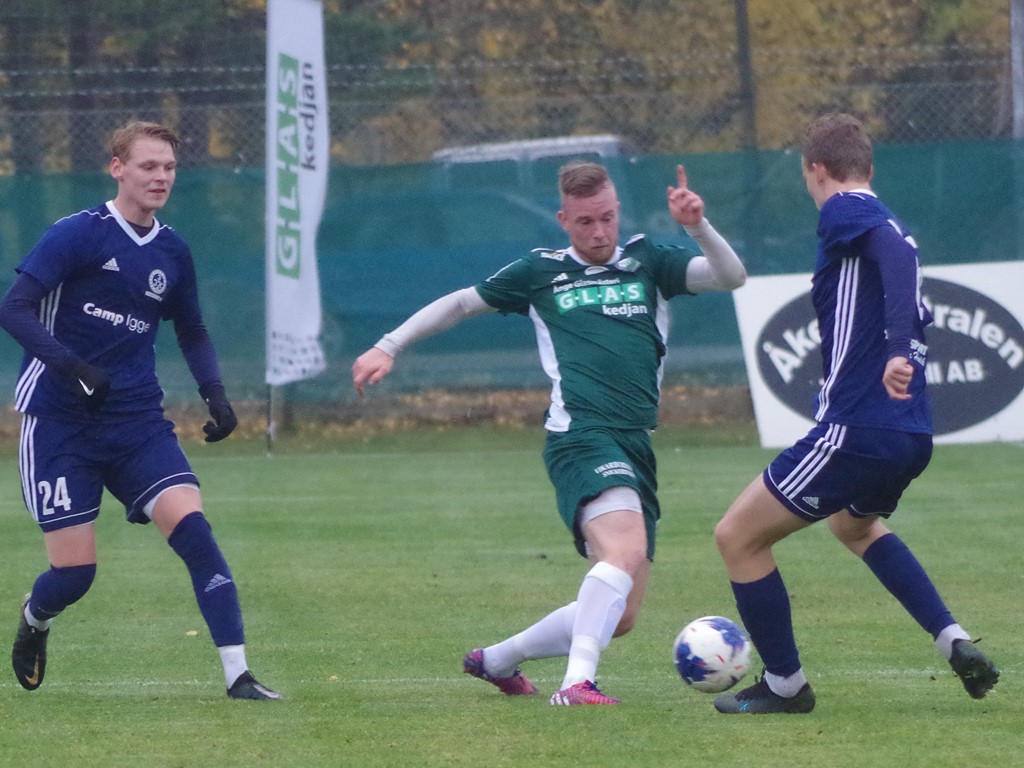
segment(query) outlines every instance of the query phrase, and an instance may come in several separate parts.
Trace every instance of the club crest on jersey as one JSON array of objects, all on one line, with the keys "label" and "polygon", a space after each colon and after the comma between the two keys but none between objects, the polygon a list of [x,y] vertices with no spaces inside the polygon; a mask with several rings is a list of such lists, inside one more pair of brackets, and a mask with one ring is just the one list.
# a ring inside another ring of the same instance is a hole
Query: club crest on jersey
[{"label": "club crest on jersey", "polygon": [[162,294],[167,290],[167,279],[165,273],[159,269],[155,269],[150,274],[148,279],[149,289],[145,293],[146,296],[159,301],[163,300]]}]

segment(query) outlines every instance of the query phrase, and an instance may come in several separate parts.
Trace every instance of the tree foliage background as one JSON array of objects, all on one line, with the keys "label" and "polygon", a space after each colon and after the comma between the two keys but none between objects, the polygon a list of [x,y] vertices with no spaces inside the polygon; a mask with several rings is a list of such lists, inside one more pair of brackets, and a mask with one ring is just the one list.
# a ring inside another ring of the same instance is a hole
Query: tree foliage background
[{"label": "tree foliage background", "polygon": [[[487,141],[596,133],[617,133],[645,153],[727,151],[750,147],[778,148],[789,145],[806,119],[827,109],[847,108],[868,120],[877,140],[902,142],[1006,137],[1011,127],[1009,4],[1007,0],[742,0],[709,3],[692,0],[324,0],[333,155],[340,164],[369,165],[425,161],[439,148]],[[103,138],[129,116],[169,120],[184,133],[183,161],[192,166],[257,166],[262,164],[266,0],[6,0],[0,8],[0,173],[97,169],[106,161]]]}]

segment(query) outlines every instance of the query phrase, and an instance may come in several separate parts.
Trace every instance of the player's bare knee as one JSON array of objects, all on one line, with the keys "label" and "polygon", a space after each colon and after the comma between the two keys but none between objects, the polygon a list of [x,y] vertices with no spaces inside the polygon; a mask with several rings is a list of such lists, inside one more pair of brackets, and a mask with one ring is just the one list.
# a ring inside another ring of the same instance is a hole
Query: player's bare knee
[{"label": "player's bare knee", "polygon": [[724,559],[728,561],[731,557],[736,557],[740,538],[736,529],[729,517],[725,516],[717,524],[714,530],[714,540],[719,552]]},{"label": "player's bare knee", "polygon": [[762,558],[766,552],[770,553],[772,543],[767,538],[755,536],[743,526],[736,521],[726,516],[716,527],[714,534],[715,542],[723,561],[730,570],[736,566]]},{"label": "player's bare knee", "polygon": [[844,510],[833,515],[828,520],[828,526],[833,535],[855,555],[860,556],[878,538],[889,531],[877,517],[863,518],[854,517]]}]

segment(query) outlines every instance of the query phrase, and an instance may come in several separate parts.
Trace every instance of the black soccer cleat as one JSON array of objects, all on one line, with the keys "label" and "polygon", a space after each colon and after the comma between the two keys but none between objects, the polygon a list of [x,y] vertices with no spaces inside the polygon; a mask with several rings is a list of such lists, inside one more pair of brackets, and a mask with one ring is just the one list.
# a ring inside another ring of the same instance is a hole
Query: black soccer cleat
[{"label": "black soccer cleat", "polygon": [[31,626],[25,618],[25,609],[28,603],[29,597],[26,598],[21,607],[20,621],[12,650],[12,666],[16,677],[21,686],[27,690],[34,690],[42,684],[46,665],[46,649],[49,630],[41,630]]},{"label": "black soccer cleat", "polygon": [[998,681],[1000,675],[999,671],[983,652],[979,650],[974,642],[964,639],[958,639],[953,642],[950,664],[956,675],[960,678],[967,693],[974,699],[981,699],[989,692]]},{"label": "black soccer cleat", "polygon": [[789,699],[773,693],[763,678],[753,685],[736,693],[723,693],[715,699],[714,706],[720,712],[728,714],[796,714],[809,713],[814,709],[816,700],[815,695],[809,683],[805,683],[797,694]]},{"label": "black soccer cleat", "polygon": [[227,694],[230,698],[248,700],[282,700],[283,696],[258,682],[248,670],[245,670],[227,690]]}]

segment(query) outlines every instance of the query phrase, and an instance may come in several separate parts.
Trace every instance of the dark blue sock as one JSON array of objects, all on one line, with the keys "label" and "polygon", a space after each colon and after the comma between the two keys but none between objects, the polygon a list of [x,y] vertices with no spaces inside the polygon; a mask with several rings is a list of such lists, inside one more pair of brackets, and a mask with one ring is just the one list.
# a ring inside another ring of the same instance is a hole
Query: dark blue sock
[{"label": "dark blue sock", "polygon": [[906,545],[895,534],[889,533],[876,540],[864,553],[863,560],[882,584],[902,605],[913,618],[934,638],[946,627],[956,622],[921,565]]},{"label": "dark blue sock", "polygon": [[796,673],[801,667],[793,631],[789,597],[780,573],[777,569],[764,578],[748,583],[731,583],[739,615],[768,672],[785,677]]},{"label": "dark blue sock", "polygon": [[213,536],[211,528],[202,513],[197,511],[189,514],[180,521],[169,537],[168,543],[185,563],[190,574],[198,605],[216,646],[244,644],[244,632],[240,606],[237,591],[226,562]]},{"label": "dark blue sock", "polygon": [[51,619],[84,596],[92,585],[96,571],[96,564],[89,564],[59,568],[52,567],[37,578],[32,589],[29,608],[33,616],[40,621]]}]

